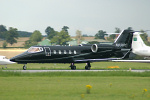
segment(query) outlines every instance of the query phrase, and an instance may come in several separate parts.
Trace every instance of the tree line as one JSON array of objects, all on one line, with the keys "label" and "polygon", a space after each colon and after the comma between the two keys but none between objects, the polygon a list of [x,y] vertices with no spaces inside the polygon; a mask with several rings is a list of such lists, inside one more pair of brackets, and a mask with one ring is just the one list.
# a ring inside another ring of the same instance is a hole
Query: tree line
[{"label": "tree line", "polygon": [[[57,45],[66,45],[67,42],[71,40],[71,38],[68,32],[69,27],[65,26],[64,26],[60,32],[53,30],[55,29],[49,26],[45,29],[45,33],[47,34],[47,39],[49,39],[52,44]],[[39,41],[40,42],[41,41],[43,37],[42,36],[40,32],[41,31],[36,31],[38,30],[34,31],[30,37],[30,39],[26,41],[24,46],[25,48],[29,48],[30,46],[37,45]]]},{"label": "tree line", "polygon": [[49,26],[45,29],[45,33],[47,34],[47,38],[51,40],[50,42],[55,44],[58,45],[67,45],[65,44],[71,40],[71,37],[68,32],[69,27],[67,26],[63,26],[62,30],[60,32],[53,30],[55,29]]},{"label": "tree line", "polygon": [[[98,39],[104,39],[105,41],[106,38],[103,38],[106,36],[108,36],[107,32],[102,30],[100,30],[95,34],[95,38]],[[144,33],[139,35],[141,36],[141,37],[145,43],[145,44],[150,46],[150,42],[148,40],[148,34],[143,31],[145,30],[141,30],[140,29],[141,33]],[[114,34],[112,34],[108,37],[107,38],[107,40],[112,41],[110,42],[114,42],[115,38],[116,40],[116,35]],[[121,33],[121,29],[119,28],[115,28],[115,29],[114,33]],[[133,30],[133,28],[132,27],[128,27],[127,30]]]},{"label": "tree line", "polygon": [[[33,32],[18,31],[17,28],[9,27],[8,31],[4,25],[0,25],[0,39],[5,40],[4,44],[3,42],[3,47],[6,47],[8,42],[9,43],[11,44],[11,45],[15,43],[17,43],[18,36],[19,37],[30,37],[29,40],[25,41],[24,47],[27,48],[31,47],[29,46],[37,45],[39,41],[40,42],[43,38],[43,37],[40,31],[36,30],[32,33]],[[57,31],[53,28],[49,26],[45,29],[46,36],[47,34],[47,40],[48,38],[53,45],[66,45],[67,42],[71,41],[71,37],[68,32],[69,27],[67,26],[63,26],[60,32]],[[100,30],[95,34],[95,38],[98,39],[106,39],[105,36],[107,36],[107,40],[111,41],[113,42],[116,37],[117,36],[113,34],[108,36],[107,32],[102,30]],[[79,30],[77,30],[76,33],[76,39],[78,43],[81,43],[81,40],[83,40],[82,36],[87,36],[86,34],[82,35],[82,32]],[[144,34],[141,35],[142,38],[147,45],[150,45],[147,38],[149,36],[141,30]],[[121,29],[119,28],[115,28],[115,33],[120,33],[121,31]],[[128,27],[127,29],[129,30],[133,30],[132,27]]]},{"label": "tree line", "polygon": [[[107,32],[102,30],[99,30],[98,33],[95,34],[95,38],[98,39],[104,39],[105,40],[106,39],[105,36],[108,36]],[[114,41],[115,37],[116,39],[116,34],[112,34],[107,38],[107,40],[112,41]],[[121,31],[121,29],[116,27],[115,30],[115,32],[113,33],[120,33]],[[132,30],[132,27],[128,27],[127,30]]]},{"label": "tree line", "polygon": [[[41,41],[43,37],[40,31],[36,30],[33,33],[29,32],[22,31],[18,31],[17,28],[15,28],[11,27],[7,30],[6,26],[2,25],[0,25],[0,38],[1,40],[5,40],[5,42],[3,44],[4,49],[7,45],[7,43],[10,43],[12,46],[14,43],[18,43],[17,42],[18,37],[30,37],[29,40],[25,41],[24,47],[27,48],[28,48],[33,45],[37,45],[39,41],[40,42]],[[66,41],[67,42],[71,40],[71,38],[68,32],[69,27],[67,26],[63,26],[62,30],[59,32],[54,30],[52,27],[48,26],[45,30],[46,35],[47,33],[47,38],[51,40],[50,42],[53,44],[58,45],[66,45]]]},{"label": "tree line", "polygon": [[0,25],[0,39],[6,40],[5,41],[3,44],[4,49],[7,45],[7,43],[10,43],[11,45],[18,42],[17,41],[16,39],[18,39],[18,35],[17,28],[9,27],[8,31],[4,25]]}]

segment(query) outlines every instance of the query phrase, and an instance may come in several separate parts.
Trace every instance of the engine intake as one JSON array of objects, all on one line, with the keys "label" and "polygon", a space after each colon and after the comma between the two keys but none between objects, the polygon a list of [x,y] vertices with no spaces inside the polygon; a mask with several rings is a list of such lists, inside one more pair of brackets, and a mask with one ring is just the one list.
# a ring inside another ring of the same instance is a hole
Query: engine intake
[{"label": "engine intake", "polygon": [[98,51],[98,47],[97,44],[93,44],[91,47],[92,52],[95,53]]}]

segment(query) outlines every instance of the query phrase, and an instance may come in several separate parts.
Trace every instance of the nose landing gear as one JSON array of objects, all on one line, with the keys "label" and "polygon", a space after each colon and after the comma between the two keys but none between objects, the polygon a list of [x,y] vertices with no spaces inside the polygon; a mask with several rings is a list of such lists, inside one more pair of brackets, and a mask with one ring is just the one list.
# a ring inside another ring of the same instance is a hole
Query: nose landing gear
[{"label": "nose landing gear", "polygon": [[23,70],[26,70],[27,68],[27,66],[25,64],[23,67]]}]

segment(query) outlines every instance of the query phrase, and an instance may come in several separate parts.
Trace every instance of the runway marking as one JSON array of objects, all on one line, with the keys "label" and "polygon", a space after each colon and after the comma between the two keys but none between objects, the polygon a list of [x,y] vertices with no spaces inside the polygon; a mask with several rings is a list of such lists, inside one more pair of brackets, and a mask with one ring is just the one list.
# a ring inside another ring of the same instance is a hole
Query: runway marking
[{"label": "runway marking", "polygon": [[109,71],[126,71],[137,72],[141,72],[150,71],[150,70],[147,70],[143,69],[141,70],[3,70],[1,71],[12,72],[27,72],[31,73],[42,72],[96,72]]}]

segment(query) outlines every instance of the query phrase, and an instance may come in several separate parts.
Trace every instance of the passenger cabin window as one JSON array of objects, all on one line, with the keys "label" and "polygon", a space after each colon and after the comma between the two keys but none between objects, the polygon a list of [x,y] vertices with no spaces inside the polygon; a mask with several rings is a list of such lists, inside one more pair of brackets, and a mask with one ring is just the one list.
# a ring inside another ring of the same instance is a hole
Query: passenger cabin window
[{"label": "passenger cabin window", "polygon": [[54,50],[53,53],[56,54],[56,50]]},{"label": "passenger cabin window", "polygon": [[61,54],[61,50],[59,50],[59,54]]},{"label": "passenger cabin window", "polygon": [[69,50],[69,54],[72,54],[71,50]]},{"label": "passenger cabin window", "polygon": [[27,52],[31,53],[42,52],[43,50],[43,48],[41,47],[33,47],[29,48]]},{"label": "passenger cabin window", "polygon": [[64,50],[64,54],[67,54],[66,50]]},{"label": "passenger cabin window", "polygon": [[74,54],[77,54],[76,50],[74,50]]}]

